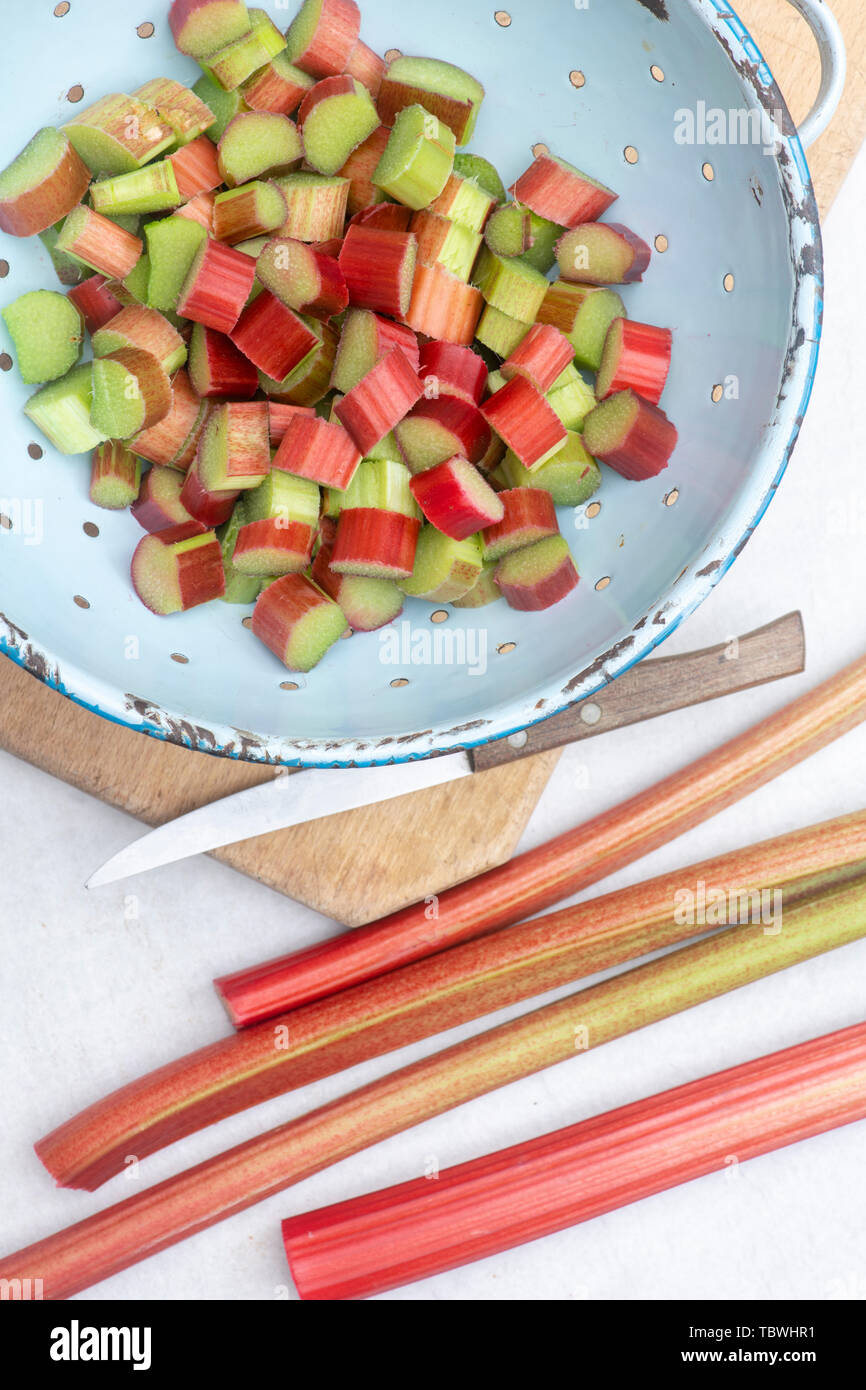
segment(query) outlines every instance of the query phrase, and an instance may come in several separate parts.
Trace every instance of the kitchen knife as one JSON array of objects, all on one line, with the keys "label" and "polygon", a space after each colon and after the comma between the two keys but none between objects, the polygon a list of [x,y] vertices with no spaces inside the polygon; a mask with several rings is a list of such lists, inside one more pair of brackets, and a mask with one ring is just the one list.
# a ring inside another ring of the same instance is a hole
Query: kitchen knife
[{"label": "kitchen knife", "polygon": [[152,831],[127,846],[93,874],[85,886],[95,888],[232,843],[435,786],[471,774],[802,671],[805,664],[805,641],[800,613],[792,613],[756,631],[697,652],[644,660],[588,699],[528,729],[473,749],[400,764],[351,769],[277,769],[274,780],[211,803]]}]

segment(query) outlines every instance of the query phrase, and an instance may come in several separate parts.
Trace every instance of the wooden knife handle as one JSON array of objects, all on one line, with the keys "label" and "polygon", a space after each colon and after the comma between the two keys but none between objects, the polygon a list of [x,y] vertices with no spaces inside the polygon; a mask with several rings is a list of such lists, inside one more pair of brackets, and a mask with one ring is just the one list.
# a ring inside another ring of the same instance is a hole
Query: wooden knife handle
[{"label": "wooden knife handle", "polygon": [[510,763],[515,760],[791,675],[802,672],[805,666],[805,641],[801,613],[795,611],[742,637],[685,655],[646,659],[613,680],[597,694],[520,733],[480,746],[471,755],[476,772]]}]

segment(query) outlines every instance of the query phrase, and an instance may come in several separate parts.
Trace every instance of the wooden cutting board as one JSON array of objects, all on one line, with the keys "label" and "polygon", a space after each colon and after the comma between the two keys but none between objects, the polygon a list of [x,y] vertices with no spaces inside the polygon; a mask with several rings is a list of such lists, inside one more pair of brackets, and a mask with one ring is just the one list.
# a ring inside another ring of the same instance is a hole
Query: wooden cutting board
[{"label": "wooden cutting board", "polygon": [[[310,827],[302,826],[221,850],[219,857],[239,870],[352,926],[501,863],[511,855],[560,755],[556,749],[489,772],[482,779],[470,778]],[[159,824],[197,806],[272,778],[273,770],[207,756],[145,738],[97,718],[41,684],[6,660],[0,663],[0,747],[150,824]],[[833,0],[832,8],[843,29],[848,47],[848,82],[843,105],[830,128],[809,153],[821,213],[826,213],[866,134],[866,9],[861,0]],[[737,0],[737,10],[760,44],[797,120],[805,114],[820,83],[817,50],[806,24],[784,0]]]}]

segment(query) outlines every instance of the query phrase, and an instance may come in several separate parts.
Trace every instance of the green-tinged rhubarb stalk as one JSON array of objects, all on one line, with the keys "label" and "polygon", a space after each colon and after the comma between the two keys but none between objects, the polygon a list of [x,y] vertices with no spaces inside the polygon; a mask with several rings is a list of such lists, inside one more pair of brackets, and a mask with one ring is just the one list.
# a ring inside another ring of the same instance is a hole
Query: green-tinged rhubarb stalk
[{"label": "green-tinged rhubarb stalk", "polygon": [[[762,926],[736,927],[478,1035],[398,1071],[136,1195],[61,1232],[0,1260],[0,1279],[40,1278],[46,1299],[63,1299],[373,1144],[475,1098],[604,1043],[862,936],[866,931],[866,888],[861,881],[791,908],[781,934],[766,934]],[[198,1120],[204,1123],[215,1108],[207,1085],[199,1097]],[[163,1112],[172,1140],[182,1132],[168,1112]],[[142,1154],[137,1135],[129,1152]],[[275,1034],[270,1042],[275,1058],[278,1054]]]}]

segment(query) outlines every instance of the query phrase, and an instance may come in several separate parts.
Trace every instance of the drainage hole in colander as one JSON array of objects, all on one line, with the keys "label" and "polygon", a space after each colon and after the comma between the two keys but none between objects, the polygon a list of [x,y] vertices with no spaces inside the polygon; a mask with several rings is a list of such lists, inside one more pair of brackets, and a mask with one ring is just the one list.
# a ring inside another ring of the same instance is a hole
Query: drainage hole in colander
[{"label": "drainage hole in colander", "polygon": [[56,5],[53,12],[55,17],[61,18],[66,16],[69,12],[71,7],[69,0],[61,0],[61,2]]},{"label": "drainage hole in colander", "polygon": [[639,159],[639,151],[633,146],[630,145],[625,147],[623,152],[626,162],[632,165],[636,164]]},{"label": "drainage hole in colander", "polygon": [[584,514],[588,519],[592,519],[599,515],[602,509],[602,505],[601,502],[596,501],[588,504],[585,510]]},{"label": "drainage hole in colander", "polygon": [[659,234],[655,237],[654,242],[655,248],[658,253],[663,254],[669,249],[669,239],[663,234]]},{"label": "drainage hole in colander", "polygon": [[550,149],[544,142],[538,142],[531,147],[531,151],[534,157],[537,158],[551,154],[550,153]]},{"label": "drainage hole in colander", "polygon": [[728,293],[734,292],[735,284],[735,278],[732,273],[728,273],[724,276],[723,283],[724,290]]},{"label": "drainage hole in colander", "polygon": [[13,528],[13,520],[5,514],[0,513],[0,529],[11,531]]},{"label": "drainage hole in colander", "polygon": [[347,640],[353,636],[353,631],[351,628],[347,628],[341,635],[340,640]]},{"label": "drainage hole in colander", "polygon": [[82,528],[85,535],[91,538],[98,538],[100,534],[99,527],[94,523],[89,521],[84,523]]},{"label": "drainage hole in colander", "polygon": [[572,70],[569,74],[569,80],[572,86],[578,89],[583,88],[586,82],[585,74],[580,70]]},{"label": "drainage hole in colander", "polygon": [[384,55],[386,62],[390,63],[403,56],[402,51],[396,48],[393,48],[386,51],[385,55]]},{"label": "drainage hole in colander", "polygon": [[175,652],[171,654],[171,660],[176,663],[182,665],[189,664],[189,659],[184,653]]},{"label": "drainage hole in colander", "polygon": [[663,497],[663,502],[666,507],[673,507],[676,503],[680,495],[678,489],[674,488]]},{"label": "drainage hole in colander", "polygon": [[84,87],[80,84],[74,84],[68,91],[66,95],[66,100],[72,104],[80,103],[84,95]]},{"label": "drainage hole in colander", "polygon": [[32,442],[28,445],[28,449],[27,451],[30,458],[34,460],[39,460],[43,458],[43,450],[36,442]]},{"label": "drainage hole in colander", "polygon": [[409,680],[404,677],[396,678],[390,682],[390,688],[402,688],[409,685]]},{"label": "drainage hole in colander", "polygon": [[155,34],[155,26],[152,22],[148,21],[139,25],[136,31],[139,37],[143,39],[149,39]]},{"label": "drainage hole in colander", "polygon": [[507,654],[515,650],[517,644],[514,642],[506,642],[497,646],[497,653],[501,655]]},{"label": "drainage hole in colander", "polygon": [[607,588],[611,582],[611,576],[603,576],[594,585],[595,590],[600,592]]},{"label": "drainage hole in colander", "polygon": [[713,182],[715,178],[715,171],[713,165],[706,161],[702,166],[702,174],[706,181]]},{"label": "drainage hole in colander", "polygon": [[13,363],[11,356],[5,352],[0,355],[0,370],[7,372],[11,370]]},{"label": "drainage hole in colander", "polygon": [[9,263],[5,259],[0,261],[0,278],[5,278],[9,275],[10,269]]},{"label": "drainage hole in colander", "polygon": [[724,394],[724,386],[718,383],[713,386],[711,393],[711,399],[714,404],[720,403]]},{"label": "drainage hole in colander", "polygon": [[242,619],[242,626],[249,630],[252,628],[252,616],[247,616]]},{"label": "drainage hole in colander", "polygon": [[661,83],[665,81],[665,74],[662,68],[655,64],[653,64],[650,69],[651,75],[656,82]]},{"label": "drainage hole in colander", "polygon": [[495,22],[501,27],[506,28],[510,26],[512,22],[512,17],[509,12],[503,10],[499,10],[494,13]]},{"label": "drainage hole in colander", "polygon": [[444,609],[440,609],[434,611],[430,616],[431,623],[440,624],[447,621],[449,617],[448,611]]},{"label": "drainage hole in colander", "polygon": [[284,691],[296,691],[301,688],[298,683],[291,681],[281,682],[279,688]]},{"label": "drainage hole in colander", "polygon": [[80,595],[75,595],[73,599],[75,605],[84,610],[89,610],[91,606],[90,602],[87,599]]}]

